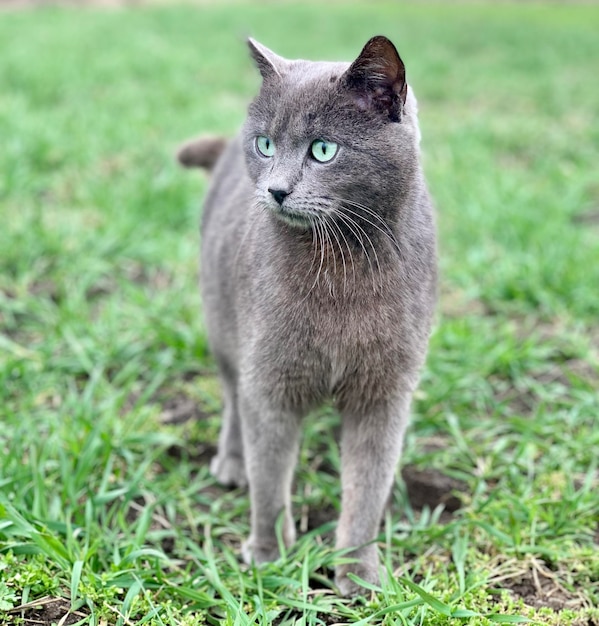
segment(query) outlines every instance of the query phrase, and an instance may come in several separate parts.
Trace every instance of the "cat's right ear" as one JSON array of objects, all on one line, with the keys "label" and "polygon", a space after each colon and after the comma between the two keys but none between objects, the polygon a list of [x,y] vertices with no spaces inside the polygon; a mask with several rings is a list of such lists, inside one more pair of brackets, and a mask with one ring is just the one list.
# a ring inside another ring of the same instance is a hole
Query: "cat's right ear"
[{"label": "cat's right ear", "polygon": [[277,55],[269,49],[250,37],[247,41],[249,49],[258,69],[264,80],[269,80],[275,78],[280,78],[288,64],[287,60]]},{"label": "cat's right ear", "polygon": [[363,110],[371,109],[384,114],[393,122],[400,122],[407,95],[406,73],[404,64],[392,42],[384,36],[375,36],[367,42],[359,56],[351,65],[344,76],[344,83],[350,91],[356,104]]}]

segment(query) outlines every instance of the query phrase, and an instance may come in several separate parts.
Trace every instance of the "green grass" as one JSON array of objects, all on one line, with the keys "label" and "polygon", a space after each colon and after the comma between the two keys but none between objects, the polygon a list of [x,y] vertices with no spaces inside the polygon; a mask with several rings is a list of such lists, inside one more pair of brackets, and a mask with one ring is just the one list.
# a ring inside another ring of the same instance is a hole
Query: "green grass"
[{"label": "green grass", "polygon": [[[599,143],[597,71],[599,15],[597,6],[487,5],[320,4],[170,6],[121,11],[38,9],[0,15],[0,624],[59,621],[70,607],[69,623],[112,624],[489,624],[525,616],[537,624],[599,625],[599,491],[597,467],[599,416]],[[334,552],[331,539],[339,504],[338,457],[333,438],[335,416],[325,411],[307,421],[296,486],[295,511],[298,525],[307,530],[284,560],[257,570],[238,563],[239,543],[248,531],[248,495],[216,486],[206,467],[218,435],[219,392],[203,329],[197,287],[198,218],[205,180],[178,169],[171,158],[177,143],[198,132],[234,133],[259,82],[241,39],[250,33],[287,57],[351,59],[371,35],[384,32],[397,43],[420,101],[425,166],[438,209],[442,278],[440,311],[403,461],[424,481],[419,487],[399,479],[379,540],[389,579],[356,603],[338,598],[331,584],[333,566],[345,557]],[[458,489],[461,507],[449,515],[432,492],[440,476]],[[408,498],[419,491],[426,506],[412,509]]]}]

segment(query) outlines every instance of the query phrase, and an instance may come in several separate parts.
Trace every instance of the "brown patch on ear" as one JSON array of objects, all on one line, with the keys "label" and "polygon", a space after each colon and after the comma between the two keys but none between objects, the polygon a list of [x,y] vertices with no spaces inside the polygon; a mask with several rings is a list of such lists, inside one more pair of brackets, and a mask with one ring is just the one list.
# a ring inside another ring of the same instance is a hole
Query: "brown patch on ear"
[{"label": "brown patch on ear", "polygon": [[358,107],[364,110],[371,109],[387,115],[391,121],[399,123],[407,95],[407,87],[405,66],[392,42],[384,36],[375,36],[367,42],[359,56],[352,64],[344,75],[344,81]]},{"label": "brown patch on ear", "polygon": [[255,40],[249,37],[247,41],[251,55],[254,60],[259,71],[264,80],[280,77],[286,63],[286,60],[276,54]]}]

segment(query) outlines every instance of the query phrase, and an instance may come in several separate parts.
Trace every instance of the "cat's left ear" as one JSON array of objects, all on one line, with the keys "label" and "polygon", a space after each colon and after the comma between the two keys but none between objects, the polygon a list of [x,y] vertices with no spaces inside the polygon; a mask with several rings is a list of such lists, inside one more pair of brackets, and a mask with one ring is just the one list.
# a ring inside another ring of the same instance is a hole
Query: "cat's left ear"
[{"label": "cat's left ear", "polygon": [[289,62],[284,58],[279,56],[269,49],[250,37],[247,41],[250,52],[264,80],[269,80],[275,78],[280,78],[285,71]]},{"label": "cat's left ear", "polygon": [[367,42],[359,56],[352,64],[343,77],[344,82],[356,104],[363,110],[372,109],[389,117],[390,121],[400,122],[407,95],[407,87],[405,66],[392,42],[384,36],[375,36]]}]

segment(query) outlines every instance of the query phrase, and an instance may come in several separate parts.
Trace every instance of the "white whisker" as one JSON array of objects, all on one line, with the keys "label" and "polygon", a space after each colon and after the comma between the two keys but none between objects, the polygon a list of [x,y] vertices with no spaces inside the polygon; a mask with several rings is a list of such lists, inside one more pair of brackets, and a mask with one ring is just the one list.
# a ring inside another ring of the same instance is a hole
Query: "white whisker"
[{"label": "white whisker", "polygon": [[[332,233],[336,241],[340,251],[343,267],[343,295],[347,294],[346,293],[347,271],[345,257],[340,241],[334,229],[339,230],[337,225],[334,220],[331,219],[327,222],[326,218],[330,217],[329,215],[325,215],[325,223],[330,224],[333,228]],[[354,274],[354,286],[355,284],[355,272]],[[350,252],[350,258],[351,256],[351,251],[347,250]],[[353,266],[353,259],[352,264]]]},{"label": "white whisker", "polygon": [[365,211],[377,219],[388,229],[390,224],[398,225],[399,223],[395,220],[390,219],[388,218],[384,219],[371,208],[366,205],[359,203],[355,201],[342,198],[338,196],[335,200],[342,203],[350,204],[350,205]]},{"label": "white whisker", "polygon": [[321,254],[321,258],[316,277],[312,286],[310,292],[318,282],[323,267],[324,261],[325,246],[324,233],[321,221],[319,220],[315,223],[317,226],[320,234]]},{"label": "white whisker", "polygon": [[314,246],[314,253],[312,256],[312,261],[310,264],[306,278],[309,276],[312,271],[312,269],[316,260],[316,254],[318,251],[318,233],[316,229],[316,224],[314,219],[310,219],[310,225],[312,228],[312,243]]},{"label": "white whisker", "polygon": [[[354,221],[354,220],[337,209],[333,209],[335,214],[348,228],[357,239],[363,251],[369,266],[373,284],[373,290],[375,294],[377,291],[376,286],[374,269],[368,252],[360,235],[360,231],[368,238],[371,246],[376,257],[376,251],[370,239],[361,226]],[[380,265],[377,258],[377,265],[380,273]],[[356,227],[358,232],[352,227],[352,223]]]},{"label": "white whisker", "polygon": [[[366,217],[356,212],[346,206],[342,208],[348,212],[357,217],[363,220],[378,230],[389,239],[396,249],[400,252],[400,248],[396,238],[392,232],[387,224],[377,215],[363,206],[357,207],[368,212],[373,215],[385,226],[385,230],[384,230]],[[348,201],[344,201],[348,204],[354,205],[355,204]]]},{"label": "white whisker", "polygon": [[379,259],[376,248],[369,235],[359,223],[346,214],[344,214],[344,217],[352,222],[364,235],[368,241],[372,249],[377,267],[378,271],[379,278],[381,282],[381,291],[382,289],[382,273],[380,264]]},{"label": "white whisker", "polygon": [[[327,222],[324,218],[321,222],[322,225],[327,238],[327,240],[330,244],[330,248],[332,253],[333,259],[333,273],[336,277],[337,272],[336,263],[336,256],[334,252],[331,238],[327,226]],[[329,250],[327,247],[327,261],[329,257]]]}]

